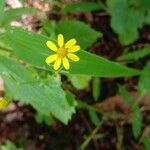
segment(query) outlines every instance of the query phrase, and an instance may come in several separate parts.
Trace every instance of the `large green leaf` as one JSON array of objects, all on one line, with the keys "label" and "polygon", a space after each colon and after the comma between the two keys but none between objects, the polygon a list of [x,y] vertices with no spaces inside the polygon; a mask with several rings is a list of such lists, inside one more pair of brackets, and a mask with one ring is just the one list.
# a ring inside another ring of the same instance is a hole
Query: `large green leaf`
[{"label": "large green leaf", "polygon": [[17,100],[21,101],[25,103],[30,104],[39,112],[44,115],[49,115],[50,113],[61,121],[66,124],[71,117],[72,113],[75,113],[74,104],[70,104],[67,99],[65,93],[61,88],[59,81],[55,78],[44,79],[40,79],[36,80],[29,71],[26,70],[23,66],[18,63],[11,60],[7,59],[4,57],[0,57],[0,74],[3,78],[4,80],[6,93],[11,97],[12,97]]},{"label": "large green leaf", "polygon": [[72,38],[76,38],[76,39],[78,43],[81,47],[82,49],[86,49],[92,45],[90,44],[93,44],[97,39],[97,38],[102,36],[102,34],[101,33],[96,31],[86,24],[82,22],[74,20],[69,20],[67,21],[63,21],[59,22],[57,26],[56,27],[56,34],[62,33],[64,36],[66,40],[68,40]]},{"label": "large green leaf", "polygon": [[[20,29],[13,29],[8,32],[5,35],[12,48],[14,49],[14,53],[19,59],[23,60],[32,65],[39,68],[49,70],[53,70],[51,66],[48,66],[45,62],[45,58],[51,54],[52,54],[52,50],[51,52],[46,46],[46,41],[50,39],[49,38],[45,36],[33,33]],[[112,62],[103,58],[87,52],[83,50],[81,50],[76,54],[80,56],[80,61],[75,63],[76,62],[71,62],[71,68],[69,71],[69,73],[73,74],[86,75],[96,76],[105,77],[110,77],[129,76],[133,76],[139,74],[137,70],[126,67],[118,63]],[[66,73],[67,73],[67,72],[63,72]]]},{"label": "large green leaf", "polygon": [[88,2],[78,2],[70,4],[69,4],[62,10],[66,13],[75,12],[79,12],[77,11],[81,12],[92,11],[99,10],[104,8],[104,5],[102,3]]}]

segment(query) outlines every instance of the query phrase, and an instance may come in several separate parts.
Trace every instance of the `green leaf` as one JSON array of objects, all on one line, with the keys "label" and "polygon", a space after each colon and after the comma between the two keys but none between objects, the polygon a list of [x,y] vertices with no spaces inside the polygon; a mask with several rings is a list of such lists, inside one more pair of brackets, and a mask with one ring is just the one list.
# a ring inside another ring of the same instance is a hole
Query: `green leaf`
[{"label": "green leaf", "polygon": [[132,128],[133,134],[135,138],[138,138],[141,133],[142,125],[142,118],[140,110],[140,109],[138,106],[134,108],[132,114]]},{"label": "green leaf", "polygon": [[89,86],[89,82],[91,79],[91,77],[90,76],[76,75],[69,75],[69,79],[75,88],[79,90],[87,88]]},{"label": "green leaf", "polygon": [[78,44],[80,45],[82,49],[86,49],[90,47],[94,42],[96,42],[97,39],[103,35],[101,33],[96,31],[86,24],[82,22],[74,20],[70,20],[68,21],[63,21],[59,22],[57,26],[56,27],[56,34],[62,33],[64,36],[66,40],[66,41],[72,38],[75,38],[76,39]]},{"label": "green leaf", "polygon": [[142,95],[147,92],[150,92],[150,63],[148,63],[144,68],[141,74],[138,85],[138,91],[140,95]]},{"label": "green leaf", "polygon": [[92,92],[93,96],[95,101],[97,101],[100,96],[101,85],[101,81],[100,78],[95,78],[93,79]]},{"label": "green leaf", "polygon": [[144,147],[145,145],[146,150],[150,150],[150,138],[145,138],[143,141]]},{"label": "green leaf", "polygon": [[119,85],[118,84],[119,89],[119,93],[123,96],[124,100],[130,105],[131,105],[135,102],[134,101],[130,94],[123,86]]},{"label": "green leaf", "polygon": [[88,2],[75,2],[77,3],[68,4],[63,10],[65,13],[78,12],[78,11],[81,12],[94,11],[99,10],[104,8],[104,4],[102,3]]},{"label": "green leaf", "polygon": [[[142,124],[142,118],[140,110],[140,108],[141,107],[137,106],[133,108],[132,113],[132,131],[135,138],[139,138],[137,137],[141,134]],[[120,94],[124,97],[124,99],[129,105],[133,105],[135,101],[133,99],[129,93],[124,87],[119,85],[119,90]]]},{"label": "green leaf", "polygon": [[79,51],[78,54],[79,58],[80,56],[80,61],[77,63],[71,63],[72,68],[70,69],[69,73],[74,74],[79,74],[95,76],[100,77],[111,77],[128,76],[133,76],[138,74],[138,71],[134,70],[135,69],[128,68],[118,63],[112,62],[101,57],[87,52],[85,51]]},{"label": "green leaf", "polygon": [[15,144],[8,140],[2,145],[0,145],[0,150],[24,150],[24,148],[17,148]]},{"label": "green leaf", "polygon": [[149,25],[150,25],[150,10],[149,10],[145,18],[145,23]]},{"label": "green leaf", "polygon": [[98,117],[97,113],[95,111],[91,111],[89,110],[88,112],[91,120],[94,125],[97,126],[100,124],[100,119]]},{"label": "green leaf", "polygon": [[146,56],[150,54],[150,47],[146,47],[148,48],[139,49],[135,51],[131,52],[128,52],[122,55],[117,58],[119,60],[127,60],[125,61],[133,60],[137,60]]},{"label": "green leaf", "polygon": [[119,35],[120,42],[124,45],[127,45],[133,42],[138,39],[139,34],[138,33],[138,29],[139,29],[143,26],[145,17],[145,12],[144,12],[139,9],[135,9],[135,8],[130,6],[128,0],[107,0],[107,2],[108,10],[111,16],[111,26],[114,31]]},{"label": "green leaf", "polygon": [[31,105],[39,112],[44,115],[48,115],[51,114],[65,124],[67,124],[72,115],[75,111],[75,107],[72,103],[72,105],[69,104],[65,93],[62,89],[59,82],[56,78],[42,79],[39,78],[38,80],[32,77],[32,74],[28,71],[22,66],[16,62],[13,61],[5,58],[4,57],[0,57],[0,76],[2,76],[4,80],[6,93],[8,94],[8,96],[12,97],[15,99]]},{"label": "green leaf", "polygon": [[46,115],[42,114],[39,112],[37,112],[35,118],[38,123],[43,123],[43,121],[46,125],[50,126],[52,123],[52,116],[50,115]]},{"label": "green leaf", "polygon": [[43,22],[42,20],[42,34],[43,34],[49,37],[53,37],[53,38],[57,36],[55,34],[56,22],[51,20],[52,21],[48,20],[44,20]]},{"label": "green leaf", "polygon": [[[15,28],[5,33],[6,38],[13,49],[14,50],[14,54],[20,59],[25,61],[30,64],[38,68],[54,71],[52,68],[52,66],[48,66],[45,62],[45,60],[48,56],[52,54],[53,52],[46,47],[46,41],[50,39],[49,38],[45,36],[37,34],[20,29]],[[80,58],[80,62],[70,62],[71,69],[67,72],[62,71],[65,73],[75,74],[82,75],[96,76],[103,77],[112,77],[131,76],[138,75],[139,71],[124,66],[118,63],[112,62],[101,57],[87,52],[83,50],[80,50],[77,54]]]},{"label": "green leaf", "polygon": [[0,0],[0,26],[1,24],[3,19],[4,11],[5,4],[5,0]]},{"label": "green leaf", "polygon": [[6,10],[4,14],[3,23],[5,24],[13,20],[15,20],[22,16],[22,15],[30,13],[35,13],[36,11],[36,9],[34,8],[15,8],[17,9],[12,9]]}]

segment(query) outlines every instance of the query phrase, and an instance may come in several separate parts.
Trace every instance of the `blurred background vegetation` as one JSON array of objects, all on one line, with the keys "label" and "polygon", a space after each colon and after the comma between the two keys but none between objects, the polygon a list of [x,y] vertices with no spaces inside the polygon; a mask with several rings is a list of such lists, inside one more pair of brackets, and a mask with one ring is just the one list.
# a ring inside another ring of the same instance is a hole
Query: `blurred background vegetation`
[{"label": "blurred background vegetation", "polygon": [[[95,150],[150,150],[150,83],[150,16],[150,0],[92,0],[88,1],[84,0],[0,0],[0,99],[0,150],[76,150],[80,149]],[[88,58],[87,65],[81,62],[79,69],[74,65],[75,69],[72,69],[69,74],[53,75],[52,69],[45,66],[40,54],[46,57],[44,52],[38,53],[37,48],[46,49],[41,43],[47,38],[56,39],[58,33],[62,33],[67,40],[72,36],[76,38],[81,48],[87,52],[80,54],[84,59]],[[33,85],[22,86],[19,84],[28,79],[33,80],[37,82]],[[57,103],[46,103],[45,93]],[[19,88],[14,90],[15,84]],[[90,55],[89,52],[97,55]],[[47,91],[42,90],[46,87]],[[93,67],[89,66],[93,63]],[[29,72],[24,70],[26,68]],[[32,76],[28,73],[32,73]],[[26,29],[27,31],[21,30]]]}]

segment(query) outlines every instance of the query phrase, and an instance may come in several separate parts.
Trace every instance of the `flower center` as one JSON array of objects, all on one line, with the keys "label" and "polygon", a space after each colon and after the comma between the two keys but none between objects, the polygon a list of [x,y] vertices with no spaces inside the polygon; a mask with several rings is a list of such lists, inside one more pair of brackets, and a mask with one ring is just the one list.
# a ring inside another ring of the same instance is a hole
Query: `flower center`
[{"label": "flower center", "polygon": [[67,50],[63,47],[61,48],[59,48],[57,52],[58,56],[61,57],[65,57],[67,54]]}]

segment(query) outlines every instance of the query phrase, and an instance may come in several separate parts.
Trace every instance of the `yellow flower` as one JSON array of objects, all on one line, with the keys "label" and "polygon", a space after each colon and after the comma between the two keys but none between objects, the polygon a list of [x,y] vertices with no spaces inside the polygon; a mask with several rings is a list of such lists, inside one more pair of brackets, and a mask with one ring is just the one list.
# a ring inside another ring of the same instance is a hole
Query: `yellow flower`
[{"label": "yellow flower", "polygon": [[51,41],[47,41],[46,44],[48,48],[55,52],[55,54],[53,54],[47,57],[45,61],[46,61],[47,64],[54,63],[53,66],[54,69],[57,70],[61,67],[61,65],[62,63],[64,67],[67,71],[70,67],[69,60],[67,59],[69,59],[76,62],[79,61],[80,58],[76,55],[72,53],[79,51],[80,50],[80,46],[78,45],[76,45],[76,41],[75,39],[71,39],[65,43],[64,42],[64,38],[62,34],[59,34],[57,38],[58,47]]},{"label": "yellow flower", "polygon": [[10,103],[10,101],[2,97],[0,97],[0,110],[2,110],[6,108],[6,106],[7,108]]}]

